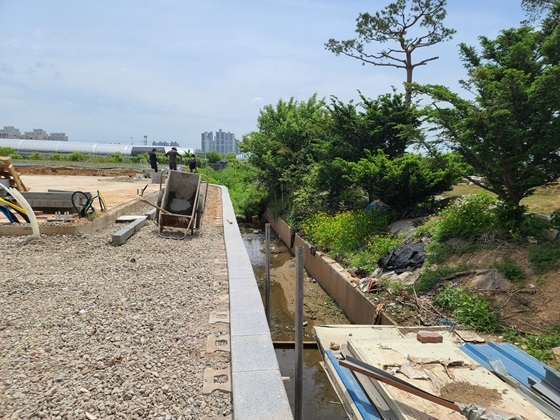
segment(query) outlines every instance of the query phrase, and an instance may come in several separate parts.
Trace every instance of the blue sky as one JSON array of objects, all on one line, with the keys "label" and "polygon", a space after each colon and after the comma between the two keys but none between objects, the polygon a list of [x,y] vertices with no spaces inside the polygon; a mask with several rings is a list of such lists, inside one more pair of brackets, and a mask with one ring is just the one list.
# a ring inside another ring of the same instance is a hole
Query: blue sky
[{"label": "blue sky", "polygon": [[[336,96],[344,101],[358,98],[358,91],[371,98],[391,91],[392,85],[402,92],[404,70],[386,67],[362,66],[358,60],[334,55],[323,47],[330,37],[340,40],[354,38],[355,21],[361,11],[373,13],[388,4],[388,0],[99,0],[93,1],[59,0],[0,0],[0,126],[11,125],[25,132],[39,127],[49,132],[66,132],[70,141],[115,142],[139,144],[146,134],[149,141],[178,141],[182,147],[200,148],[200,132],[221,130],[235,133],[237,138],[256,129],[259,110],[265,105],[292,97],[305,100],[315,93],[320,97]],[[458,30],[452,40],[425,50],[415,57],[441,56],[438,60],[415,70],[415,82],[444,84],[459,92],[457,81],[466,76],[456,50],[459,42],[478,46],[477,36],[495,37],[500,30],[518,25],[524,17],[519,0],[448,0],[446,26]],[[371,52],[381,50],[373,45]]]}]

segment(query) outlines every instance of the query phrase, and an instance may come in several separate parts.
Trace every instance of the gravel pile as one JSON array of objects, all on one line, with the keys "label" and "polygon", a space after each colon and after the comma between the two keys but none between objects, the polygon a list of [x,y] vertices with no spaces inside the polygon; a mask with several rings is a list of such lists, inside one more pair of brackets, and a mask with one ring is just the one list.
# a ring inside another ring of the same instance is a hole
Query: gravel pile
[{"label": "gravel pile", "polygon": [[225,369],[230,365],[229,353],[221,351],[206,354],[207,336],[229,334],[228,323],[208,323],[211,311],[226,311],[228,287],[225,266],[225,254],[221,218],[206,214],[201,234],[181,241],[159,238],[156,225],[150,222],[121,246],[110,245],[111,235],[122,227],[120,223],[92,234],[73,236],[44,236],[35,240],[23,237],[1,237],[3,258],[0,292],[0,418],[177,418],[193,419],[222,417],[232,415],[231,393],[216,390],[207,395],[203,394],[204,373],[206,368]]}]

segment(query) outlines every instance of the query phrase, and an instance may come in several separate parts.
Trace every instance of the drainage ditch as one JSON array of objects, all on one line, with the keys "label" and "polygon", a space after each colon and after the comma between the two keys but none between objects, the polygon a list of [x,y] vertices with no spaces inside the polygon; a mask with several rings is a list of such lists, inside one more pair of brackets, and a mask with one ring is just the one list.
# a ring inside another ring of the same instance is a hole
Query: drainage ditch
[{"label": "drainage ditch", "polygon": [[[270,298],[270,328],[273,341],[294,341],[295,261],[295,257],[271,229],[271,240],[270,275],[271,279]],[[318,349],[303,348],[303,417],[307,419],[347,419],[346,414],[321,365],[322,357]],[[304,341],[314,341],[313,325],[338,324],[350,324],[343,312],[316,282],[305,273],[304,278]],[[241,227],[242,237],[250,257],[261,295],[264,296],[264,285],[266,273],[265,238],[264,230]],[[295,351],[291,348],[276,348],[276,354],[282,376],[290,378],[290,382],[286,384],[286,390],[293,412],[295,397],[294,389],[295,365]]]}]

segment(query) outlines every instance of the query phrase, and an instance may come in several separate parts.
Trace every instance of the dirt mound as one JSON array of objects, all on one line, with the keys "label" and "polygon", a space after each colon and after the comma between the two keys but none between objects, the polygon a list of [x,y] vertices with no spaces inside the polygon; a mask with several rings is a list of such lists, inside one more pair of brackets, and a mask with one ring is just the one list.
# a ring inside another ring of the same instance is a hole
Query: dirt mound
[{"label": "dirt mound", "polygon": [[137,173],[142,173],[142,170],[126,168],[94,168],[67,166],[17,166],[17,170],[20,174],[27,175],[52,175],[87,176],[110,177],[122,176],[135,177]]}]

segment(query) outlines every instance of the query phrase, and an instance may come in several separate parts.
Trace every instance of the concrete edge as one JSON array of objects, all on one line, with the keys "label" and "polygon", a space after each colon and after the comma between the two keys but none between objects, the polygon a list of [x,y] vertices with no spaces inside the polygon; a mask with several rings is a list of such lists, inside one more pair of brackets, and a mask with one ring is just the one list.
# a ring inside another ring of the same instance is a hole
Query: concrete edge
[{"label": "concrete edge", "polygon": [[[89,233],[105,227],[115,222],[120,216],[134,212],[147,205],[139,200],[142,199],[157,198],[158,191],[145,196],[136,198],[128,202],[115,207],[106,213],[102,213],[101,216],[90,222],[85,222],[77,224],[57,225],[39,225],[40,233],[46,235],[55,235],[59,234],[70,235],[75,235],[81,233]],[[32,230],[30,224],[24,224],[20,225],[10,225],[0,226],[0,236],[13,236],[32,235]]]},{"label": "concrete edge", "polygon": [[274,419],[283,420],[293,418],[287,394],[283,383],[266,318],[262,301],[255,299],[247,301],[231,297],[231,291],[239,288],[238,282],[244,290],[254,289],[259,293],[248,254],[242,240],[227,187],[219,186],[222,191],[222,200],[224,236],[230,289],[230,327],[233,409],[233,419]]}]

